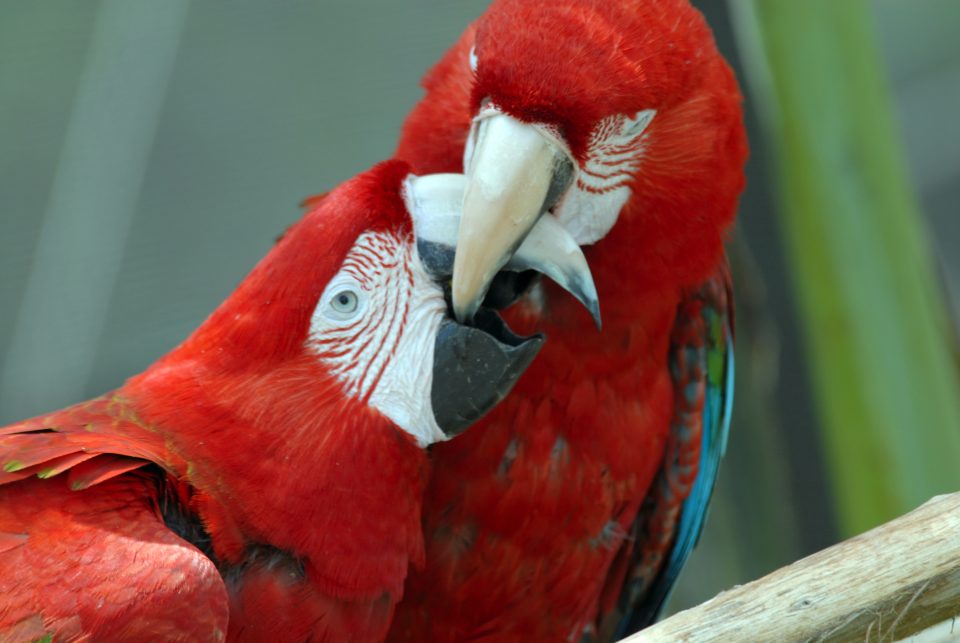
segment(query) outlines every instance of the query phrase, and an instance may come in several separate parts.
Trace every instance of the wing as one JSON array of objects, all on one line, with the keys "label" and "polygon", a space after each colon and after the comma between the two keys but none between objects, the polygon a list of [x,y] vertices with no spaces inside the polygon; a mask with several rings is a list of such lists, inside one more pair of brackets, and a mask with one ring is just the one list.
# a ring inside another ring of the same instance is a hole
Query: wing
[{"label": "wing", "polygon": [[166,449],[162,434],[139,421],[134,406],[118,394],[112,393],[54,413],[0,428],[0,486],[31,477],[48,478],[67,472],[69,486],[76,490],[86,488],[154,462],[169,471],[182,470],[184,464]]},{"label": "wing", "polygon": [[137,473],[112,478],[82,492],[71,490],[64,476],[50,480],[28,479],[0,486],[0,641],[145,640],[192,641],[222,641],[227,630],[228,606],[226,590],[214,563],[194,547],[177,536],[164,523],[157,509],[157,484],[153,475]]},{"label": "wing", "polygon": [[171,470],[183,464],[165,450],[162,435],[140,421],[132,404],[116,392],[49,415],[0,428],[0,640],[222,640],[227,630],[227,594],[214,562],[168,527],[161,512],[168,499],[160,496],[165,475],[137,470],[154,463]]},{"label": "wing", "polygon": [[620,578],[624,578],[614,613],[619,620],[614,638],[619,639],[648,625],[658,618],[686,561],[697,543],[705,522],[721,459],[725,451],[732,407],[734,372],[733,336],[733,300],[728,266],[724,265],[715,276],[681,303],[672,335],[670,367],[675,389],[675,411],[663,466],[654,482],[635,523],[630,548],[620,552]]}]

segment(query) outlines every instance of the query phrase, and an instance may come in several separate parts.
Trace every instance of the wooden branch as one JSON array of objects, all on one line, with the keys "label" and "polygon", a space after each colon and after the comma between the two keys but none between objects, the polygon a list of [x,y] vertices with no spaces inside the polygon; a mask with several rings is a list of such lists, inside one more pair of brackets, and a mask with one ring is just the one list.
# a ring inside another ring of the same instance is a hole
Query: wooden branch
[{"label": "wooden branch", "polygon": [[916,510],[861,535],[817,553],[745,585],[735,587],[698,606],[679,613],[624,640],[624,643],[650,643],[668,641],[894,641],[960,615],[960,492],[933,498]]}]

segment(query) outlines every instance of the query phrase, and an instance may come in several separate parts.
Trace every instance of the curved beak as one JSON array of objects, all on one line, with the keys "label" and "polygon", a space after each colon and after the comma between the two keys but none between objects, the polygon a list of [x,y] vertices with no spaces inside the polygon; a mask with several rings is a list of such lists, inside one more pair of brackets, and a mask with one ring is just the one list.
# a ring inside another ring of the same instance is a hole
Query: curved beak
[{"label": "curved beak", "polygon": [[[467,178],[458,174],[436,174],[417,177],[412,175],[407,179],[404,194],[408,209],[414,221],[418,252],[424,267],[437,279],[444,280],[456,274],[456,257],[462,257],[459,245],[462,241],[463,221],[461,207],[464,202]],[[495,260],[503,270],[514,272],[534,271],[548,277],[571,294],[589,310],[599,328],[600,316],[598,296],[587,261],[576,241],[554,217],[537,215],[521,240]],[[488,280],[481,290],[470,317],[475,315],[490,284]]]},{"label": "curved beak", "polygon": [[480,309],[472,326],[461,325],[450,319],[442,321],[435,338],[431,403],[436,424],[448,439],[460,434],[505,398],[540,350],[545,340],[542,334],[524,337],[514,334],[495,313],[487,309]]},{"label": "curved beak", "polygon": [[[546,339],[539,334],[524,338],[512,332],[488,304],[477,308],[469,325],[447,318],[441,322],[435,337],[431,405],[436,424],[447,440],[459,434],[503,399],[536,356]],[[412,219],[418,260],[435,282],[446,283],[453,273],[467,178],[459,174],[435,174],[423,176],[409,175],[404,183],[403,198]],[[526,236],[506,258],[503,268],[511,272],[537,272],[550,278],[598,315],[596,290],[585,258],[575,240],[553,217],[544,217],[534,221]]]},{"label": "curved beak", "polygon": [[[460,321],[470,321],[480,306],[495,275],[508,264],[540,218],[565,193],[574,175],[574,163],[562,144],[536,126],[524,123],[502,112],[491,110],[476,119],[466,162],[466,188],[464,193],[452,278],[452,308]],[[562,245],[541,247],[539,251],[545,255],[569,253],[571,249]],[[586,265],[575,280],[593,285]],[[599,325],[599,308],[584,301]],[[558,240],[570,235],[557,235]]]}]

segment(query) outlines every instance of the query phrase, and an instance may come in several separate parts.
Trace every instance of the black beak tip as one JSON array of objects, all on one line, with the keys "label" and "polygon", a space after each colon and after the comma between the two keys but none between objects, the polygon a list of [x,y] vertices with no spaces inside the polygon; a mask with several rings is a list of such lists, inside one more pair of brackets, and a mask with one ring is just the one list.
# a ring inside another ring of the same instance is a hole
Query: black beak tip
[{"label": "black beak tip", "polygon": [[431,401],[436,422],[445,435],[452,437],[460,434],[504,399],[534,359],[544,344],[545,338],[539,334],[525,338],[513,334],[496,314],[482,307],[476,316],[477,327],[464,326],[445,319],[438,332],[435,344],[433,377]]}]

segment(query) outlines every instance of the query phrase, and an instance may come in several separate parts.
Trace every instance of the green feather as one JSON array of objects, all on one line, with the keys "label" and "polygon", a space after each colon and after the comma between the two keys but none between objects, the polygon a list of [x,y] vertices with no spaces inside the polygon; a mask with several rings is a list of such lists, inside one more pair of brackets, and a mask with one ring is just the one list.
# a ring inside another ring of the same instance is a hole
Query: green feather
[{"label": "green feather", "polygon": [[21,461],[13,460],[9,460],[3,467],[4,471],[10,473],[18,471],[26,467],[24,465]]}]

